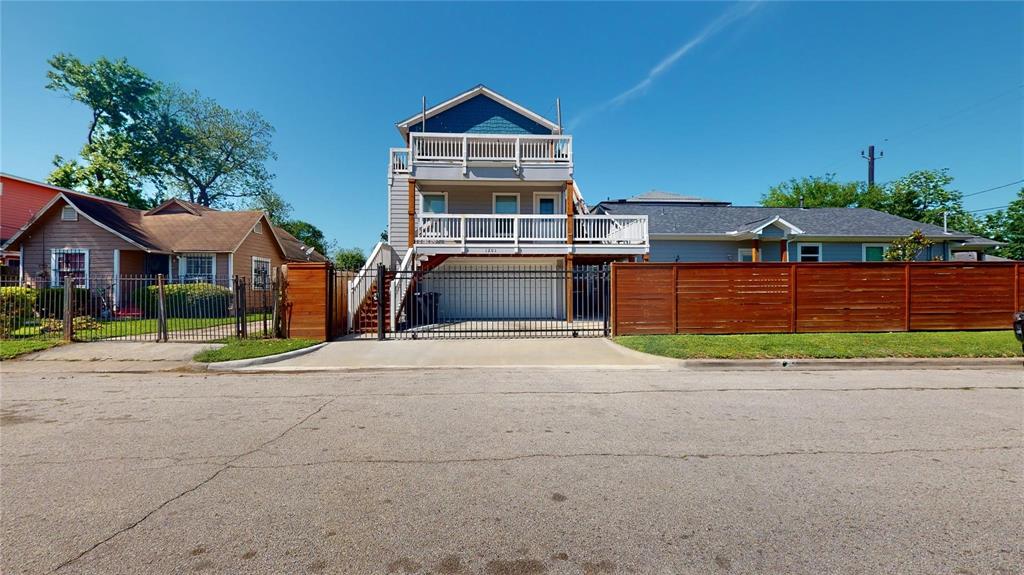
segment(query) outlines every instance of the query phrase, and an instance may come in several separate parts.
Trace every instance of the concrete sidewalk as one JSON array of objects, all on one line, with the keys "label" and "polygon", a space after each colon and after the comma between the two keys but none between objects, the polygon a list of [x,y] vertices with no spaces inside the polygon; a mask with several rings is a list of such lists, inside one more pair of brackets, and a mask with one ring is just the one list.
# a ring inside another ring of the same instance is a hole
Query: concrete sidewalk
[{"label": "concrete sidewalk", "polygon": [[348,339],[332,342],[313,352],[297,357],[269,364],[231,369],[211,364],[210,369],[219,370],[263,372],[274,371],[339,371],[369,369],[403,369],[514,367],[521,368],[654,369],[677,368],[682,362],[632,351],[602,338],[565,338],[561,339],[494,339],[381,341]]},{"label": "concrete sidewalk", "polygon": [[179,369],[193,364],[192,359],[195,354],[208,349],[220,347],[224,344],[208,343],[182,343],[102,341],[96,342],[66,344],[3,362],[3,373],[62,372],[111,372],[166,371]]}]

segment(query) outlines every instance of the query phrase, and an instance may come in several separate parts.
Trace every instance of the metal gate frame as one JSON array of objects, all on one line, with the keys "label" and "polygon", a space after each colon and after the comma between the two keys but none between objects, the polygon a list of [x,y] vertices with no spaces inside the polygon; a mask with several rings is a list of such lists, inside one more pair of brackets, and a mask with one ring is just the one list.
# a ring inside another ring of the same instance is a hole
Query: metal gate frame
[{"label": "metal gate frame", "polygon": [[[425,339],[607,337],[610,332],[610,266],[577,266],[572,269],[511,269],[495,266],[490,269],[460,270],[424,270],[390,271],[379,265],[374,283],[355,314],[353,331],[364,338],[389,339]],[[524,301],[524,297],[542,297],[540,293],[552,300],[542,302]],[[482,298],[491,298],[483,306],[485,313],[480,314]]]}]

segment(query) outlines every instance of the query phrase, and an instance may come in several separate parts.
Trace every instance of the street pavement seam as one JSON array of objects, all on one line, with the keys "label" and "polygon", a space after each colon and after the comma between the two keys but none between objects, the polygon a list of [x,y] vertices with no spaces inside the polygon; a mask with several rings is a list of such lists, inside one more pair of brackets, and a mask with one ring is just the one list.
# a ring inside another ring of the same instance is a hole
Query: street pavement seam
[{"label": "street pavement seam", "polygon": [[281,439],[290,432],[321,412],[326,407],[339,398],[333,396],[331,399],[323,403],[316,409],[271,439],[248,451],[231,458],[212,474],[194,486],[166,500],[133,523],[116,531],[109,536],[91,546],[74,557],[67,560],[52,569],[49,573],[55,573],[81,559],[99,547],[138,526],[165,507],[209,483],[225,471],[232,468],[231,464],[247,456],[260,451],[270,445]]},{"label": "street pavement seam", "polygon": [[873,451],[837,450],[803,450],[761,453],[698,453],[676,454],[640,453],[619,453],[609,452],[553,454],[549,453],[528,454],[500,457],[437,459],[340,459],[272,465],[258,465],[248,466],[227,464],[231,469],[278,469],[338,464],[448,464],[502,462],[518,461],[527,459],[550,458],[554,459],[600,457],[631,458],[650,458],[676,460],[699,459],[768,458],[777,457],[827,455],[870,456],[915,453],[929,454],[938,453],[965,453],[1002,450],[1024,449],[1024,445],[1005,445],[1001,446],[957,447],[925,449],[913,448]]}]

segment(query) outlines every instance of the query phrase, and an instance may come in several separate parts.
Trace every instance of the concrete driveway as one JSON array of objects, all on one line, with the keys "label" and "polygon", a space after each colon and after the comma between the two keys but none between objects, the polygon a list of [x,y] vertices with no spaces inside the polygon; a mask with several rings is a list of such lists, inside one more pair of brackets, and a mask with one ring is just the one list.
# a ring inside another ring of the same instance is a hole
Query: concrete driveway
[{"label": "concrete driveway", "polygon": [[0,384],[2,573],[485,573],[489,574],[730,573],[1024,573],[1024,438],[1024,377],[1017,371],[713,372],[630,370],[491,369],[294,374],[72,374],[55,377],[5,373]]},{"label": "concrete driveway", "polygon": [[605,338],[561,338],[557,339],[476,339],[383,341],[360,339],[348,339],[332,342],[311,353],[283,361],[247,369],[254,371],[324,371],[392,368],[482,368],[487,367],[621,369],[659,369],[678,366],[680,362],[637,352],[615,344]]}]

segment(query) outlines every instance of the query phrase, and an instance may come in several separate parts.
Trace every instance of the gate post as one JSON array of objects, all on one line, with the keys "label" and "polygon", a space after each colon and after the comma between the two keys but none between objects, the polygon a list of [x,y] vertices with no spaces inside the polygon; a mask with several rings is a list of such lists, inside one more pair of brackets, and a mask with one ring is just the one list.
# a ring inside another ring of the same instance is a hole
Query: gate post
[{"label": "gate post", "polygon": [[158,304],[157,309],[158,313],[157,322],[157,332],[158,336],[157,341],[168,342],[167,322],[165,298],[165,279],[163,274],[157,274],[157,294]]},{"label": "gate post", "polygon": [[64,277],[63,286],[63,337],[64,341],[69,342],[73,340],[73,319],[74,315],[72,307],[74,299],[71,292],[74,288],[74,283],[70,274]]},{"label": "gate post", "polygon": [[607,338],[610,334],[609,325],[611,289],[610,286],[610,266],[602,266],[601,273],[602,298],[603,334]]},{"label": "gate post", "polygon": [[385,280],[386,276],[384,263],[380,263],[377,268],[377,330],[378,340],[382,341],[385,340],[385,296],[386,298]]}]

